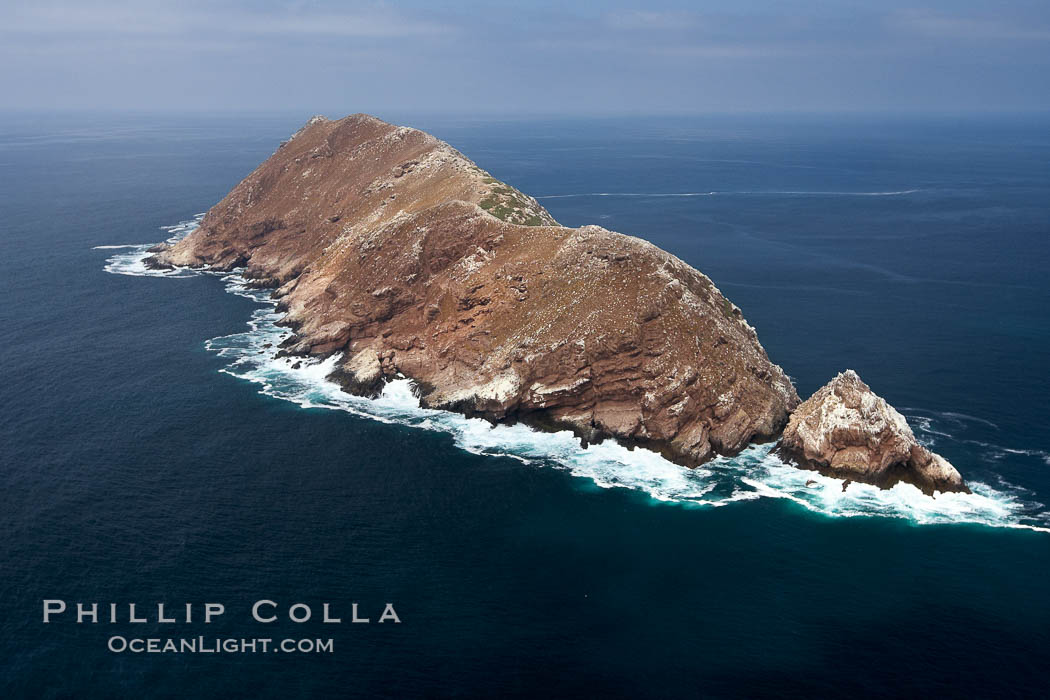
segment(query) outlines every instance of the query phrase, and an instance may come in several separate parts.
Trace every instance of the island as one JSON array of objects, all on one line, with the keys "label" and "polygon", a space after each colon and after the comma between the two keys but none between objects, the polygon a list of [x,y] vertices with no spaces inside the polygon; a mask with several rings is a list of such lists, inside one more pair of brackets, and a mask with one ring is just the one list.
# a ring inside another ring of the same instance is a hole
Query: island
[{"label": "island", "polygon": [[406,376],[417,384],[422,405],[502,422],[521,422],[543,430],[570,429],[586,444],[608,439],[653,450],[686,467],[738,453],[752,443],[779,441],[779,453],[800,467],[887,488],[903,480],[929,493],[967,490],[961,476],[948,462],[919,446],[903,418],[850,372],[840,376],[803,404],[787,374],[770,360],[744,315],[705,275],[649,242],[594,226],[562,227],[535,199],[490,175],[453,147],[421,131],[357,113],[339,120],[314,117],[205,215],[198,229],[175,244],[156,246],[146,264],[160,268],[187,266],[239,271],[254,287],[271,288],[292,334],[279,352],[290,355],[340,359],[331,377],[349,392],[374,397],[391,378]]}]

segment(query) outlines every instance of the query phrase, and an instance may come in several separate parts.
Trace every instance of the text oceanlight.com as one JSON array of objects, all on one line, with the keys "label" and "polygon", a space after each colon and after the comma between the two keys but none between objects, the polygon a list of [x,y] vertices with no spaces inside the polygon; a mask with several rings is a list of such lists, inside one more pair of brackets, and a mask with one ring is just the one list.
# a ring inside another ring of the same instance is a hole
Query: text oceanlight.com
[{"label": "text oceanlight.com", "polygon": [[192,638],[127,638],[118,634],[109,638],[107,645],[110,652],[121,653],[263,653],[272,652],[295,653],[332,653],[334,649],[333,639],[311,639],[307,638],[275,640],[271,638],[207,638],[203,636]]}]

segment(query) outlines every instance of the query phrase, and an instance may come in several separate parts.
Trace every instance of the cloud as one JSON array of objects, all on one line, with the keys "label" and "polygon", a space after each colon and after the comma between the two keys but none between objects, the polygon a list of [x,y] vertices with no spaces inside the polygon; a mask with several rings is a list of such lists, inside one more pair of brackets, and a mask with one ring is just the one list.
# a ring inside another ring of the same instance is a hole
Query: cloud
[{"label": "cloud", "polygon": [[59,37],[73,35],[86,37],[169,36],[196,34],[226,33],[239,36],[300,36],[358,38],[390,38],[446,35],[457,31],[453,25],[424,19],[385,6],[369,4],[318,10],[311,6],[296,7],[283,5],[258,9],[245,9],[216,3],[179,5],[173,2],[103,2],[87,0],[81,3],[23,3],[0,10],[0,35],[35,37]]},{"label": "cloud", "polygon": [[915,9],[914,0],[706,0],[608,0],[602,3],[566,3],[562,0],[444,0],[0,0],[0,90],[9,106],[127,105],[144,107],[183,103],[188,94],[200,108],[234,109],[297,104],[316,112],[318,100],[345,100],[352,111],[392,105],[407,109],[598,111],[649,108],[667,111],[719,108],[764,109],[928,105],[1048,105],[1050,6],[1045,0],[1000,0],[993,16],[985,0],[922,0],[924,9]]},{"label": "cloud", "polygon": [[240,24],[239,29],[249,33],[265,35],[283,35],[294,34],[314,36],[327,36],[373,38],[413,37],[418,36],[451,34],[457,30],[450,25],[432,22],[410,20],[404,17],[388,13],[384,14],[341,14],[319,15],[278,15],[249,20]]},{"label": "cloud", "polygon": [[7,35],[27,35],[31,37],[100,33],[111,35],[158,35],[175,33],[186,30],[191,25],[186,14],[177,12],[173,8],[153,3],[141,4],[92,2],[88,1],[73,5],[52,2],[26,3],[12,3],[0,9],[0,33]]},{"label": "cloud", "polygon": [[1001,17],[971,17],[939,13],[927,10],[902,10],[892,16],[891,23],[903,31],[933,38],[955,40],[998,41],[1032,40],[1039,41],[1050,41],[1050,27],[1038,22],[1032,24],[1006,20]]},{"label": "cloud", "polygon": [[672,30],[680,30],[697,26],[701,19],[696,13],[682,12],[626,11],[614,11],[604,16],[603,20],[610,28],[626,30],[651,30],[655,29]]}]

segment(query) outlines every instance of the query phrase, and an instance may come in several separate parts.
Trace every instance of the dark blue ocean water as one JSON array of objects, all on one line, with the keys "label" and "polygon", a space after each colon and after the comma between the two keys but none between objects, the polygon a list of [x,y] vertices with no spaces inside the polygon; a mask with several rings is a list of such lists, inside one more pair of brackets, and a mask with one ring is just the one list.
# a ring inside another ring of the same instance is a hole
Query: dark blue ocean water
[{"label": "dark blue ocean water", "polygon": [[[310,115],[232,117],[59,115],[0,117],[0,320],[7,333],[0,380],[0,695],[5,697],[222,696],[667,696],[672,695],[1045,696],[1050,654],[1050,533],[1004,525],[1048,526],[1043,503],[1050,503],[1050,344],[1050,122],[1045,119],[667,118],[653,120],[483,121],[394,114],[379,116],[431,130],[499,177],[536,196],[566,226],[593,223],[651,240],[707,273],[742,309],[770,353],[806,396],[847,366],[906,414],[921,438],[954,462],[997,512],[942,505],[928,512],[898,493],[840,502],[823,493],[803,499],[756,466],[723,464],[736,489],[759,488],[765,496],[696,506],[706,477],[677,477],[641,461],[641,485],[600,465],[536,457],[546,444],[483,446],[486,439],[392,410],[373,418],[266,396],[215,350],[249,342],[245,324],[266,309],[210,274],[168,279],[110,274],[102,269],[117,251],[93,246],[153,243],[218,200]],[[110,636],[332,638],[333,654],[136,654],[107,651]],[[136,624],[76,624],[71,613],[42,625],[42,599],[68,601],[149,605],[222,602],[228,610],[213,624]],[[345,624],[255,624],[247,608],[258,599],[332,606]],[[402,624],[375,624],[385,602],[394,603]],[[354,601],[374,624],[348,624]]]}]

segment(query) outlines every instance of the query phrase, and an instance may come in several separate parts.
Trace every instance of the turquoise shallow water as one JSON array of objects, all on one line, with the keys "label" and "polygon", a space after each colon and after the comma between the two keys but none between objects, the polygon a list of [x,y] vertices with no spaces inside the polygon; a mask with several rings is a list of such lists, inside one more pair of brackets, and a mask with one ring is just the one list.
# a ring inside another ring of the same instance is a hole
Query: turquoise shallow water
[{"label": "turquoise shallow water", "polygon": [[[563,224],[593,223],[647,238],[703,270],[742,308],[770,353],[806,395],[848,365],[906,414],[922,439],[956,463],[985,501],[929,504],[908,494],[810,489],[759,451],[694,472],[679,470],[637,451],[580,451],[571,441],[419,411],[402,385],[376,403],[354,401],[323,386],[318,368],[297,374],[258,355],[271,318],[267,304],[236,294],[236,280],[201,274],[162,279],[111,273],[132,271],[137,248],[94,249],[157,242],[215,202],[304,118],[7,118],[0,130],[4,318],[13,338],[4,370],[3,596],[4,685],[14,696],[102,692],[212,695],[250,691],[273,696],[338,692],[533,695],[540,689],[625,695],[849,692],[880,697],[910,692],[1039,694],[1050,618],[1042,583],[1050,563],[1046,533],[1006,526],[1046,527],[1050,438],[1046,424],[1048,174],[1046,125],[1031,121],[875,122],[800,119],[490,122],[380,115],[434,131],[498,176],[537,196]],[[257,635],[244,610],[261,596],[284,602],[397,603],[402,625],[329,628],[281,623],[266,632],[333,637],[335,654],[281,657],[110,654],[104,641],[129,625],[39,624],[41,598],[111,601],[225,601],[230,611],[208,634]]]}]

